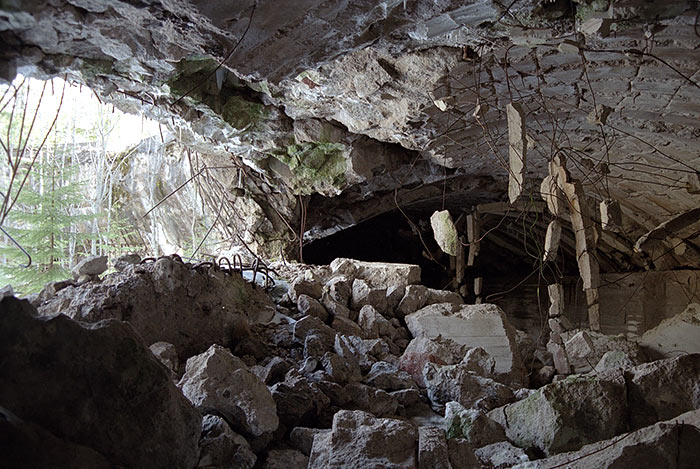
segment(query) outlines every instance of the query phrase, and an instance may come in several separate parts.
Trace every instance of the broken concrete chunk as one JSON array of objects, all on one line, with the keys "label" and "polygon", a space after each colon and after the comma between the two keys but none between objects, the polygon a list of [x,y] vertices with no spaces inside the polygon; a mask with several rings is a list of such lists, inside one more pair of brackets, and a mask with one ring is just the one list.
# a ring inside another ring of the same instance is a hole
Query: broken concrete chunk
[{"label": "broken concrete chunk", "polygon": [[681,354],[700,353],[700,306],[696,303],[690,303],[684,311],[673,317],[662,321],[658,326],[646,332],[636,341],[642,346],[664,357],[673,357]]},{"label": "broken concrete chunk", "polygon": [[[592,341],[594,353],[584,358],[579,358],[572,356],[568,356],[572,369],[572,373],[586,373],[591,371],[591,365],[595,366],[606,352],[614,350],[625,352],[636,365],[643,363],[648,359],[647,355],[637,343],[629,340],[623,334],[615,335],[606,335],[594,331],[586,330],[585,332]],[[573,329],[562,333],[562,340],[566,343],[581,331],[577,329]]]},{"label": "broken concrete chunk", "polygon": [[319,318],[320,320],[325,322],[328,317],[328,313],[323,305],[319,301],[312,297],[305,294],[300,294],[297,298],[297,306],[300,313],[305,316],[308,315]]},{"label": "broken concrete chunk", "polygon": [[294,370],[290,370],[283,381],[276,384],[269,389],[277,406],[280,422],[288,427],[296,425],[303,425],[317,422],[319,416],[330,403],[330,399],[320,390],[319,386]]},{"label": "broken concrete chunk", "polygon": [[84,259],[72,268],[71,272],[76,279],[84,275],[99,275],[106,271],[108,267],[108,260],[107,256],[95,256]]},{"label": "broken concrete chunk", "polygon": [[568,356],[574,358],[586,358],[592,356],[595,352],[593,342],[588,333],[584,331],[580,331],[568,340],[565,344],[566,351]]},{"label": "broken concrete chunk", "polygon": [[625,430],[627,409],[624,382],[605,381],[593,376],[572,376],[564,380],[545,386],[527,398],[489,412],[488,417],[501,424],[509,440],[521,447],[535,447],[549,455],[567,451],[577,450],[584,444],[612,437]]},{"label": "broken concrete chunk", "polygon": [[456,402],[450,402],[446,404],[445,417],[445,423],[448,438],[463,438],[476,448],[482,447],[496,442],[505,441],[506,437],[503,428],[497,423],[492,420],[483,412],[475,409],[468,409]]},{"label": "broken concrete chunk", "polygon": [[640,467],[687,468],[695,468],[700,457],[700,430],[694,425],[669,421],[658,423],[630,433],[626,433],[611,439],[589,444],[574,452],[570,452],[535,461],[514,466],[514,469],[542,469],[564,467],[571,469],[587,469],[591,468],[608,469],[627,467]]},{"label": "broken concrete chunk", "polygon": [[174,376],[178,375],[179,362],[178,355],[174,345],[166,342],[158,342],[151,345],[149,348],[153,354],[159,361],[169,369]]},{"label": "broken concrete chunk", "polygon": [[495,469],[503,469],[510,468],[516,465],[529,461],[529,458],[524,450],[514,446],[507,440],[502,442],[494,443],[480,448],[475,451],[477,458],[487,467],[491,467]]},{"label": "broken concrete chunk", "polygon": [[431,224],[435,240],[442,251],[452,256],[456,256],[458,252],[458,247],[460,243],[459,236],[453,220],[448,210],[444,210],[442,211],[435,211],[432,215],[430,219]]},{"label": "broken concrete chunk", "polygon": [[[549,341],[547,344],[547,350],[551,353],[555,368],[558,373],[565,375],[571,373],[571,369],[565,349],[561,342],[562,340],[558,333],[552,333]],[[559,341],[555,340],[552,336],[556,336]]]},{"label": "broken concrete chunk", "polygon": [[423,376],[428,396],[434,409],[440,413],[448,402],[457,402],[466,408],[478,408],[485,411],[508,403],[515,399],[510,388],[491,379],[479,376],[468,370],[464,364],[452,365],[439,365],[429,362],[424,365]]},{"label": "broken concrete chunk", "polygon": [[432,339],[427,337],[422,337],[414,338],[407,346],[399,361],[399,368],[409,373],[420,387],[425,387],[422,371],[425,364],[430,362],[442,365],[450,365],[460,363],[465,356],[469,348],[452,340],[439,336]]},{"label": "broken concrete chunk", "polygon": [[461,363],[468,370],[475,373],[480,376],[484,377],[493,378],[496,364],[494,359],[481,347],[468,348]]},{"label": "broken concrete chunk", "polygon": [[358,324],[364,331],[367,338],[374,338],[385,337],[394,338],[396,335],[396,330],[392,324],[385,318],[371,305],[366,305],[359,311]]},{"label": "broken concrete chunk", "polygon": [[692,234],[697,230],[697,226],[700,221],[700,208],[695,208],[671,218],[639,238],[635,245],[635,251],[640,252],[652,253],[654,249],[660,246],[668,237],[683,238]]},{"label": "broken concrete chunk", "polygon": [[400,469],[416,469],[417,439],[417,428],[406,421],[384,418],[376,418],[367,412],[341,410],[334,415],[331,433],[326,434],[320,433],[315,436],[308,469],[318,469],[347,467],[351,461],[353,467],[390,467]]},{"label": "broken concrete chunk", "polygon": [[293,449],[272,449],[267,452],[267,456],[261,468],[262,469],[307,469],[309,457],[297,450]]},{"label": "broken concrete chunk", "polygon": [[337,258],[331,264],[331,269],[334,274],[343,275],[353,278],[360,278],[365,280],[372,286],[378,288],[387,288],[392,285],[401,285],[405,286],[420,283],[421,271],[419,265],[393,263],[371,262],[359,261],[351,259],[341,258]]},{"label": "broken concrete chunk", "polygon": [[[77,322],[62,314],[41,318],[28,301],[11,297],[0,300],[0,384],[0,407],[8,410],[19,419],[34,426],[51,439],[39,442],[38,452],[63,440],[69,445],[66,449],[76,449],[74,459],[61,465],[61,460],[50,461],[41,467],[76,467],[77,461],[88,464],[83,467],[100,467],[97,454],[108,458],[111,466],[136,467],[151,467],[156,460],[165,467],[195,467],[198,459],[198,446],[202,417],[173,384],[167,370],[160,364],[131,327],[123,322],[112,320],[90,325]],[[0,408],[0,439],[4,452],[8,452],[4,414]],[[27,467],[28,459],[15,466],[8,462],[7,454],[3,454],[0,466]]]},{"label": "broken concrete chunk", "polygon": [[564,301],[564,290],[562,284],[557,283],[548,285],[548,295],[550,303],[549,313],[549,317],[558,317],[563,315],[565,306]]},{"label": "broken concrete chunk", "polygon": [[559,247],[561,235],[561,223],[555,219],[549,223],[546,231],[543,262],[550,262],[555,261]]},{"label": "broken concrete chunk", "polygon": [[315,299],[320,299],[323,292],[323,287],[319,282],[303,279],[305,278],[298,278],[289,286],[288,294],[291,301],[298,302],[298,297],[301,295],[306,295]]},{"label": "broken concrete chunk", "polygon": [[518,353],[515,328],[509,323],[503,311],[497,306],[492,304],[468,305],[437,304],[427,306],[412,314],[406,316],[406,324],[414,337],[434,338],[440,336],[450,339],[457,343],[471,347],[481,347],[496,361],[495,372],[499,375],[507,374],[516,379],[520,378],[520,372],[522,364]]},{"label": "broken concrete chunk", "polygon": [[205,352],[187,360],[185,373],[178,385],[186,397],[203,413],[214,413],[224,416],[228,422],[255,436],[259,436],[266,432],[271,432],[277,429],[279,422],[276,410],[276,405],[269,390],[259,378],[249,371],[243,362],[226,349],[218,345],[213,345]]},{"label": "broken concrete chunk", "polygon": [[619,232],[623,229],[622,220],[622,212],[619,201],[608,199],[607,200],[601,201],[599,206],[602,229],[606,231]]},{"label": "broken concrete chunk", "polygon": [[398,305],[395,312],[396,317],[402,318],[407,315],[413,313],[423,307],[426,303],[429,295],[427,287],[420,285],[410,285],[405,288],[405,293],[402,299]]},{"label": "broken concrete chunk", "polygon": [[200,442],[200,455],[198,467],[225,467],[232,466],[243,469],[250,469],[254,466],[257,459],[245,438],[234,432],[222,418],[214,415],[207,415],[203,418],[202,427],[202,434]]},{"label": "broken concrete chunk", "polygon": [[627,397],[629,405],[630,423],[633,428],[639,428],[661,420],[670,419],[688,411],[700,408],[700,354],[690,354],[639,365],[625,372],[625,380],[627,384]]},{"label": "broken concrete chunk", "polygon": [[526,170],[526,162],[527,142],[525,120],[525,114],[522,107],[519,103],[509,103],[507,106],[507,112],[509,139],[509,183],[508,190],[509,200],[511,204],[515,203],[520,197],[523,191],[524,178]]},{"label": "broken concrete chunk", "polygon": [[452,469],[449,459],[449,452],[444,430],[439,427],[429,426],[419,427],[418,436],[418,469]]},{"label": "broken concrete chunk", "polygon": [[383,313],[387,309],[386,288],[379,288],[371,287],[365,280],[359,279],[355,279],[352,284],[352,289],[350,305],[352,309],[359,310],[366,305],[370,305]]},{"label": "broken concrete chunk", "polygon": [[693,194],[695,195],[700,194],[700,173],[692,173],[687,176],[686,183],[686,189],[689,194]]},{"label": "broken concrete chunk", "polygon": [[561,189],[557,183],[558,174],[551,169],[550,170],[551,174],[545,177],[542,182],[540,188],[540,192],[542,199],[546,202],[548,209],[553,216],[560,218],[565,215],[567,207],[566,199]]}]

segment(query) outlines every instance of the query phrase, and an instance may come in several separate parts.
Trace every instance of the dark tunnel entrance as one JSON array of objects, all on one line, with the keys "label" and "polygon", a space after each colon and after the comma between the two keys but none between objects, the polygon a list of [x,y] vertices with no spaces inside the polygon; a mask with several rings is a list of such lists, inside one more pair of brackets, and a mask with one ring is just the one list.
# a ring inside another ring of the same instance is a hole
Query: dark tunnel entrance
[{"label": "dark tunnel entrance", "polygon": [[[433,210],[415,210],[408,212],[409,221],[399,210],[393,210],[321,239],[306,244],[303,249],[304,262],[325,266],[338,257],[347,257],[365,261],[408,263],[421,266],[423,284],[432,288],[454,290],[454,267],[449,256],[441,251],[434,239],[430,221]],[[484,278],[484,295],[497,295],[529,277],[536,283],[538,276],[551,275],[577,275],[575,258],[565,253],[560,255],[556,265],[541,267],[541,250],[544,240],[546,221],[533,219],[543,214],[529,214],[519,218],[494,215],[482,215],[483,231],[477,271]],[[466,224],[457,211],[451,211],[460,235],[466,233]],[[466,276],[475,276],[477,269],[468,267]],[[474,297],[467,297],[468,302]]]}]

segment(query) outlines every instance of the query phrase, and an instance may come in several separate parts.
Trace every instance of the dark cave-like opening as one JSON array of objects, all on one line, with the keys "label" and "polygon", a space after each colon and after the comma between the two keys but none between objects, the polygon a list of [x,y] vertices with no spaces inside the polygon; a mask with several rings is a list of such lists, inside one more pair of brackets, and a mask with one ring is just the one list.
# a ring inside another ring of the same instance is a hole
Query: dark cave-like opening
[{"label": "dark cave-like opening", "polygon": [[[454,290],[454,269],[450,269],[450,256],[442,253],[434,239],[430,223],[431,209],[409,212],[410,222],[400,211],[393,211],[377,216],[329,236],[306,244],[303,249],[304,262],[324,266],[340,256],[366,261],[408,263],[420,265],[422,272],[422,283],[432,288]],[[540,269],[541,249],[544,239],[544,230],[524,229],[531,225],[519,219],[494,216],[484,216],[482,220],[484,233],[477,265],[466,269],[467,284],[476,276],[484,277],[484,294],[489,295],[497,294],[501,289],[507,289],[528,277],[551,274],[554,266]],[[564,274],[575,274],[576,262],[565,255],[561,255],[556,270]],[[464,235],[466,228],[462,218],[453,213],[456,220],[459,233]]]}]

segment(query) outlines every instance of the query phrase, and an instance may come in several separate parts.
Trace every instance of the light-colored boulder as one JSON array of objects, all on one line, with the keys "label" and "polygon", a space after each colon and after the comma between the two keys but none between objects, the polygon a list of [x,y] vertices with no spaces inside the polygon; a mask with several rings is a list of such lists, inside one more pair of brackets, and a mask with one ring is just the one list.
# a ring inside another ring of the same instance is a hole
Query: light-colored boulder
[{"label": "light-colored boulder", "polygon": [[370,386],[389,391],[397,391],[415,387],[416,384],[411,376],[406,372],[399,369],[396,365],[382,361],[378,361],[372,365],[372,367],[363,381]]},{"label": "light-colored boulder", "polygon": [[407,326],[414,337],[421,337],[434,338],[440,335],[468,347],[481,347],[496,361],[495,372],[499,375],[506,375],[513,379],[519,379],[522,372],[523,366],[518,352],[515,329],[508,321],[505,314],[498,306],[491,304],[467,305],[455,305],[446,303],[427,306],[405,318]]},{"label": "light-colored boulder", "polygon": [[459,236],[453,220],[448,210],[444,210],[442,211],[436,211],[431,215],[430,220],[434,238],[441,250],[447,254],[453,256],[457,255],[460,244]]},{"label": "light-colored boulder", "polygon": [[[627,339],[624,335],[608,335],[589,330],[583,331],[576,329],[561,333],[561,337],[571,369],[571,373],[586,373],[592,370],[606,352],[615,350],[625,352],[635,364],[640,364],[649,360],[646,352],[635,342]],[[580,356],[581,353],[585,353],[591,349],[593,350],[586,356]],[[585,338],[581,336],[585,334]]]},{"label": "light-colored boulder", "polygon": [[513,446],[510,442],[504,441],[485,446],[476,450],[475,453],[477,457],[485,467],[496,469],[503,469],[510,468],[518,464],[529,461],[529,458],[523,449]]},{"label": "light-colored boulder", "polygon": [[659,325],[643,334],[637,341],[642,346],[664,357],[670,357],[690,353],[700,353],[700,305],[691,302],[683,312],[671,318],[663,320]]},{"label": "light-colored boulder", "polygon": [[462,361],[462,363],[467,370],[475,373],[481,376],[491,378],[494,376],[495,366],[495,361],[481,346],[468,349]]},{"label": "light-colored boulder", "polygon": [[606,440],[589,444],[577,451],[564,453],[544,459],[525,463],[513,466],[518,469],[551,469],[565,467],[569,469],[587,469],[592,468],[601,469],[624,468],[696,468],[700,459],[700,430],[693,425],[673,422],[661,422],[650,426]]},{"label": "light-colored boulder", "polygon": [[376,418],[367,412],[341,410],[334,415],[331,433],[318,433],[315,437],[308,469],[389,467],[399,469],[417,469],[417,428],[406,421],[384,418]]},{"label": "light-colored boulder", "polygon": [[206,415],[202,422],[202,434],[200,442],[200,455],[198,468],[219,469],[233,468],[250,469],[254,466],[257,459],[245,438],[234,432],[222,418],[214,415]]},{"label": "light-colored boulder", "polygon": [[429,289],[422,285],[408,285],[404,291],[404,295],[395,310],[395,316],[401,318],[402,318],[417,311],[425,305],[427,301],[429,293]]},{"label": "light-colored boulder", "polygon": [[94,257],[89,257],[81,261],[71,269],[71,272],[75,278],[85,275],[99,275],[105,272],[108,267],[108,260],[107,256],[92,256]]},{"label": "light-colored boulder", "polygon": [[372,262],[359,261],[351,259],[339,258],[333,261],[330,266],[333,273],[366,280],[371,286],[379,288],[387,288],[392,285],[399,286],[405,286],[420,283],[421,271],[419,265],[407,264]]},{"label": "light-colored boulder", "polygon": [[317,422],[320,415],[330,403],[330,399],[320,390],[317,384],[311,381],[294,370],[292,370],[286,374],[285,380],[274,385],[270,389],[278,410],[278,416],[281,422],[289,427],[297,425],[311,424]]},{"label": "light-colored boulder", "polygon": [[184,394],[203,414],[212,413],[221,415],[230,423],[255,436],[259,436],[266,432],[271,432],[277,429],[279,422],[275,401],[267,387],[257,376],[250,372],[242,361],[226,349],[218,345],[212,345],[206,352],[188,359],[185,373],[178,384]]},{"label": "light-colored boulder", "polygon": [[603,380],[593,376],[583,376],[577,375],[545,386],[525,399],[491,411],[488,416],[503,427],[509,440],[522,448],[535,447],[549,455],[567,451],[577,450],[585,444],[612,437],[625,430],[627,409],[624,381]]},{"label": "light-colored boulder", "polygon": [[359,310],[366,305],[370,305],[376,309],[382,312],[386,311],[387,307],[386,288],[378,288],[370,286],[368,282],[362,279],[355,279],[352,284],[352,290],[350,302],[351,309]]},{"label": "light-colored boulder", "polygon": [[423,376],[423,369],[426,363],[430,362],[442,365],[453,365],[461,362],[469,349],[467,346],[456,343],[455,341],[438,336],[434,338],[422,337],[418,337],[411,340],[399,360],[399,368],[409,373],[420,387],[425,387]]},{"label": "light-colored boulder", "polygon": [[331,299],[340,304],[347,307],[352,294],[352,279],[345,276],[334,276],[325,284],[324,290]]},{"label": "light-colored boulder", "polygon": [[661,420],[671,419],[684,412],[700,408],[700,354],[692,354],[652,362],[639,365],[625,372],[625,378],[627,385],[627,397],[629,405],[630,423],[633,429],[649,425]]},{"label": "light-colored boulder", "polygon": [[[160,364],[128,323],[112,320],[91,324],[78,323],[65,315],[41,317],[27,301],[9,297],[0,301],[0,404],[19,419],[39,426],[54,437],[94,451],[108,459],[112,465],[127,467],[150,467],[155,460],[164,467],[189,468],[196,466],[202,417],[173,384],[167,370]],[[59,467],[57,459],[46,466],[35,467]],[[0,427],[0,447],[5,434]],[[9,460],[3,455],[1,465]]]},{"label": "light-colored boulder", "polygon": [[514,400],[514,396],[512,390],[506,386],[491,379],[480,376],[470,371],[463,364],[453,365],[438,365],[429,362],[424,365],[423,374],[427,394],[435,411],[442,411],[443,407],[449,402],[455,401],[467,408],[475,407],[484,410],[489,410],[506,404]]},{"label": "light-colored boulder", "polygon": [[385,317],[380,314],[374,306],[370,305],[365,305],[360,309],[358,319],[358,324],[365,334],[366,338],[374,338],[385,337],[394,338],[396,335],[396,330],[392,324]]}]

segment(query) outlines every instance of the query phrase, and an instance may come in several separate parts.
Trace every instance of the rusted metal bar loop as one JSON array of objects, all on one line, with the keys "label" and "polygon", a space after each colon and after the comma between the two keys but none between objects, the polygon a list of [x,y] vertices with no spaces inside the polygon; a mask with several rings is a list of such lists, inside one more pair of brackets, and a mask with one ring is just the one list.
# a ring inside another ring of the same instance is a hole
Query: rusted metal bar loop
[{"label": "rusted metal bar loop", "polygon": [[174,260],[180,261],[179,262],[184,264],[184,262],[181,257],[181,256],[175,253],[170,256]]},{"label": "rusted metal bar loop", "polygon": [[[221,257],[218,261],[219,268],[224,272],[230,275],[234,274],[233,273],[233,269],[231,263],[229,259],[225,257]],[[223,270],[222,265],[224,262],[228,265],[228,269],[224,269]]]},{"label": "rusted metal bar loop", "polygon": [[255,284],[259,265],[259,260],[256,258],[253,262],[252,267],[253,275],[252,279],[252,283]]},{"label": "rusted metal bar loop", "polygon": [[238,264],[238,270],[242,275],[243,269],[243,264],[241,256],[239,254],[235,254],[233,257],[233,269],[236,270],[236,264]]},{"label": "rusted metal bar loop", "polygon": [[212,262],[208,261],[204,261],[196,264],[192,267],[193,270],[197,270],[201,267],[207,267],[209,268],[215,265]]},{"label": "rusted metal bar loop", "polygon": [[156,258],[154,257],[147,257],[143,259],[138,263],[140,264],[144,264],[150,262],[155,262],[156,260]]}]

